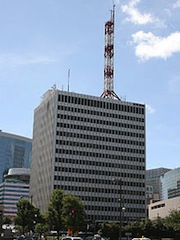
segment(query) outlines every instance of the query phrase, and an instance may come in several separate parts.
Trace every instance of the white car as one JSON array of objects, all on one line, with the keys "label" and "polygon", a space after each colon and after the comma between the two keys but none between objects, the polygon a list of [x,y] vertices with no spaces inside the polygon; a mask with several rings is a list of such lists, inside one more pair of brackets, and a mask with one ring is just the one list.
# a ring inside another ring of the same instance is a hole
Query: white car
[{"label": "white car", "polygon": [[149,238],[144,237],[142,238],[134,238],[131,240],[152,240]]},{"label": "white car", "polygon": [[62,237],[61,240],[84,240],[80,237],[76,237],[68,236],[64,236],[66,237]]}]

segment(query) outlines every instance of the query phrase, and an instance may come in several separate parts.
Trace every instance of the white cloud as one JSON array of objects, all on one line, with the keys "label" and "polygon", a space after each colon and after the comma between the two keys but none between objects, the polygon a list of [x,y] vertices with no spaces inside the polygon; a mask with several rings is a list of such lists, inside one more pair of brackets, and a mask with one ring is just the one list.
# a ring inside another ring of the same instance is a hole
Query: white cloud
[{"label": "white cloud", "polygon": [[153,114],[155,111],[155,109],[151,106],[147,104],[146,105],[146,109],[148,113]]},{"label": "white cloud", "polygon": [[141,60],[147,60],[151,58],[161,58],[166,59],[176,52],[180,52],[180,32],[177,32],[173,33],[166,37],[159,37],[150,32],[146,33],[142,31],[140,31],[132,35],[133,41],[133,42],[138,45],[135,47],[135,53],[137,57]]},{"label": "white cloud", "polygon": [[177,0],[177,2],[173,4],[173,8],[180,8],[180,0]]},{"label": "white cloud", "polygon": [[171,16],[172,18],[172,13],[170,9],[169,8],[165,8],[164,11],[165,15],[170,18]]},{"label": "white cloud", "polygon": [[152,23],[158,21],[159,21],[159,20],[155,18],[149,13],[141,13],[136,7],[136,5],[142,0],[131,0],[129,4],[125,5],[122,5],[121,8],[122,12],[123,12],[129,15],[129,16],[126,20],[134,23],[135,24],[144,25],[148,23]]}]

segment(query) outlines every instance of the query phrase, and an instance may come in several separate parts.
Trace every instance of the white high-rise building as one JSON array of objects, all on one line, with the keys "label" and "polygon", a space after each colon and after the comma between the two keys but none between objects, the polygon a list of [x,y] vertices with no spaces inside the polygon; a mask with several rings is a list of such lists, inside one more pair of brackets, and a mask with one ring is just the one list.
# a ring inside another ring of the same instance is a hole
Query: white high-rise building
[{"label": "white high-rise building", "polygon": [[145,157],[146,153],[145,142],[145,105],[136,103],[106,98],[98,97],[51,89],[45,93],[39,106],[35,109],[32,150],[30,188],[30,194],[32,198],[32,202],[44,212],[46,211],[50,195],[54,189],[61,189],[80,197],[84,203],[87,216],[90,221],[119,221],[121,207],[125,207],[123,221],[128,222],[146,217],[146,197],[145,178],[146,162]]}]

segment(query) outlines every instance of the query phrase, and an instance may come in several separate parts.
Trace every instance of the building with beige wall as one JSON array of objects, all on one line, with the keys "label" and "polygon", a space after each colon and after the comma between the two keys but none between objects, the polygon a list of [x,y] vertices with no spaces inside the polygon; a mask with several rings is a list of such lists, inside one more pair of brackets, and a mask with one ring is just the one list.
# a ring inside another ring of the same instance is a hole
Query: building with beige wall
[{"label": "building with beige wall", "polygon": [[156,202],[151,204],[149,204],[148,209],[149,215],[149,219],[153,220],[159,217],[163,218],[169,215],[170,211],[175,210],[180,210],[180,197],[175,197],[177,198],[173,198]]}]

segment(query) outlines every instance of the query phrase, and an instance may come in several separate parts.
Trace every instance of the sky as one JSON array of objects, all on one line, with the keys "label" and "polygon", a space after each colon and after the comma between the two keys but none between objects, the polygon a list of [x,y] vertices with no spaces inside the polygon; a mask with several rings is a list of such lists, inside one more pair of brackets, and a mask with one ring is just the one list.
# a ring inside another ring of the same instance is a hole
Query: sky
[{"label": "sky", "polygon": [[114,43],[115,47],[114,66],[115,70],[114,83],[114,91],[122,100],[146,104],[146,153],[147,169],[160,168],[175,168],[180,167],[180,0],[81,0],[0,0],[0,112],[0,129],[4,132],[20,135],[32,139],[34,111],[39,104],[44,93],[54,86],[58,89],[68,91],[68,72],[70,68],[69,87],[70,91],[96,96],[100,96],[104,88],[103,72],[104,68],[104,23],[110,19],[110,11],[115,3],[115,34]]}]

